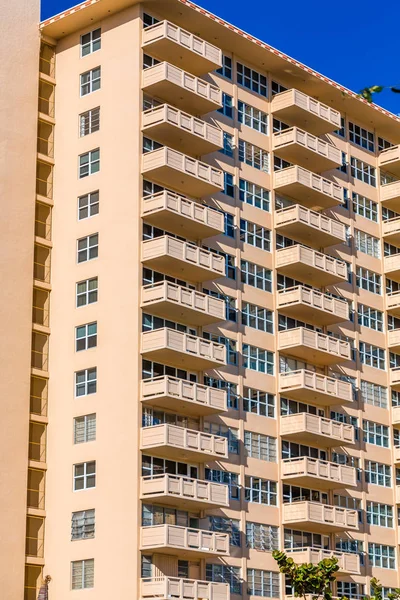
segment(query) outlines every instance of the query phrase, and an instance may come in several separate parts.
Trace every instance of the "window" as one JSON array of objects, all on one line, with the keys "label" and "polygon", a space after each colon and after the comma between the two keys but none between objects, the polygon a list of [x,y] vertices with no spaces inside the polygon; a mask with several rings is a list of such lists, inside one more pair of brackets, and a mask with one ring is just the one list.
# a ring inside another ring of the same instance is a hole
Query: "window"
[{"label": "window", "polygon": [[245,476],[245,501],[250,502],[257,503],[276,506],[277,504],[277,484],[276,482],[251,476]]},{"label": "window", "polygon": [[246,546],[250,548],[262,551],[271,551],[279,549],[279,530],[276,526],[254,523],[246,521]]},{"label": "window", "polygon": [[386,569],[396,569],[395,548],[391,546],[375,543],[368,543],[368,556],[371,566],[378,567]]},{"label": "window", "polygon": [[229,584],[230,588],[230,592],[234,594],[241,594],[242,589],[241,580],[241,571],[240,567],[235,567],[222,564],[206,564],[206,580],[213,582],[220,582]]},{"label": "window", "polygon": [[270,436],[257,433],[250,431],[244,431],[244,443],[248,456],[270,462],[277,462],[276,438]]},{"label": "window", "polygon": [[316,548],[329,549],[329,537],[314,533],[310,533],[305,531],[301,531],[289,529],[284,528],[284,549],[290,549],[295,550],[298,548],[302,548],[309,547]]},{"label": "window", "polygon": [[296,414],[304,412],[320,416],[325,416],[325,413],[323,409],[310,405],[285,398],[281,398],[280,403],[280,413],[283,417],[285,415]]},{"label": "window", "polygon": [[361,499],[348,496],[336,495],[335,493],[334,500],[333,504],[339,507],[348,509],[357,510],[358,514],[358,519],[361,524],[363,521],[363,512],[362,508]]},{"label": "window", "polygon": [[143,57],[143,69],[151,68],[152,67],[160,63],[160,61],[146,54],[144,54]]},{"label": "window", "polygon": [[298,444],[298,443],[285,440],[282,440],[281,445],[281,456],[283,460],[288,459],[296,458],[304,456],[322,460],[327,460],[327,452],[319,448],[303,445]]},{"label": "window", "polygon": [[364,597],[365,594],[364,591],[365,586],[362,584],[351,582],[337,581],[337,592],[339,597],[344,597],[358,600],[360,597]]},{"label": "window", "polygon": [[95,191],[84,195],[78,198],[78,220],[82,220],[96,215],[99,213],[99,191]]},{"label": "window", "polygon": [[163,144],[160,143],[152,139],[147,137],[143,137],[142,144],[142,149],[143,153],[153,152],[151,151],[157,150],[163,147]]},{"label": "window", "polygon": [[360,565],[364,567],[364,546],[363,541],[346,538],[336,538],[336,550],[343,552],[353,553],[354,554],[358,554],[360,561]]},{"label": "window", "polygon": [[146,28],[151,26],[159,22],[156,18],[151,15],[144,13],[143,16],[143,27]]},{"label": "window", "polygon": [[387,448],[389,448],[389,428],[386,426],[367,420],[363,420],[363,441],[367,443]]},{"label": "window", "polygon": [[234,182],[233,175],[229,173],[225,172],[224,173],[224,193],[228,196],[234,198]]},{"label": "window", "polygon": [[341,117],[341,128],[332,132],[339,136],[345,138],[346,136],[345,118],[343,117]]},{"label": "window", "polygon": [[98,257],[98,253],[99,239],[98,233],[78,239],[77,244],[77,262],[80,263],[91,260]]},{"label": "window", "polygon": [[88,559],[84,560],[74,561],[71,564],[71,576],[72,580],[71,584],[72,590],[86,589],[94,587],[94,559]]},{"label": "window", "polygon": [[90,461],[74,465],[74,491],[78,491],[87,489],[94,488],[96,483],[96,461]]},{"label": "window", "polygon": [[269,252],[271,251],[271,231],[265,228],[260,225],[241,219],[240,222],[240,241]]},{"label": "window", "polygon": [[383,331],[383,313],[380,311],[364,305],[362,304],[358,304],[358,322],[359,324],[377,331]]},{"label": "window", "polygon": [[367,515],[367,523],[373,525],[389,528],[393,528],[394,524],[394,515],[393,506],[376,502],[367,501],[367,507],[366,511]]},{"label": "window", "polygon": [[355,144],[360,146],[370,151],[370,152],[374,152],[375,150],[374,133],[367,130],[349,121],[349,140]]},{"label": "window", "polygon": [[241,201],[268,212],[270,211],[270,192],[267,190],[255,184],[242,179],[239,179],[239,198]]},{"label": "window", "polygon": [[267,393],[260,390],[244,387],[243,394],[243,410],[246,412],[250,412],[261,416],[265,416],[271,418],[275,418],[275,396]]},{"label": "window", "polygon": [[101,27],[90,32],[85,34],[80,37],[81,53],[81,57],[88,55],[97,51],[101,49]]},{"label": "window", "polygon": [[356,249],[371,256],[375,258],[380,258],[381,254],[380,249],[380,240],[370,235],[365,232],[358,230],[354,230],[355,237],[355,241]]},{"label": "window", "polygon": [[247,570],[247,594],[260,597],[279,598],[280,596],[280,577],[278,572],[266,571],[252,568]]},{"label": "window", "polygon": [[232,519],[226,517],[214,516],[209,516],[210,524],[210,531],[213,531],[227,533],[229,534],[230,545],[232,546],[241,547],[240,524],[240,520]]},{"label": "window", "polygon": [[227,132],[223,132],[223,147],[219,151],[223,154],[229,157],[233,157],[233,146],[234,148],[233,140],[233,136]]},{"label": "window", "polygon": [[377,223],[378,221],[378,208],[376,203],[369,199],[354,192],[353,192],[352,196],[353,202],[353,211],[357,214]]},{"label": "window", "polygon": [[229,338],[212,333],[208,332],[203,332],[203,338],[210,340],[217,343],[222,344],[226,347],[226,353],[227,363],[233,365],[237,365],[237,342]]},{"label": "window", "polygon": [[368,460],[366,460],[364,466],[365,475],[365,479],[366,483],[374,484],[385,487],[391,487],[391,466],[383,464]]},{"label": "window", "polygon": [[385,350],[375,346],[360,341],[359,346],[360,363],[376,368],[380,369],[385,370]]},{"label": "window", "polygon": [[89,279],[76,283],[76,306],[79,307],[87,305],[93,303],[97,302],[98,298],[98,278],[97,277]]},{"label": "window", "polygon": [[239,483],[239,475],[235,473],[214,469],[205,468],[205,478],[207,481],[211,481],[219,483],[227,484],[229,488],[229,497],[235,500],[239,500],[240,496]]},{"label": "window", "polygon": [[247,67],[240,63],[237,63],[237,83],[248,89],[261,95],[267,98],[267,78],[263,75],[259,73],[254,70]]},{"label": "window", "polygon": [[100,150],[98,147],[97,149],[90,151],[79,156],[79,178],[83,178],[94,174],[100,171]]},{"label": "window", "polygon": [[80,76],[80,95],[83,96],[93,92],[99,90],[101,86],[101,68],[100,66],[83,73]]},{"label": "window", "polygon": [[142,312],[142,331],[149,331],[163,328],[165,327],[186,333],[195,336],[197,335],[197,328],[190,328],[189,326],[178,323],[153,315],[147,314]]},{"label": "window", "polygon": [[204,385],[215,388],[225,390],[227,391],[227,400],[228,408],[232,408],[238,411],[238,399],[237,384],[214,378],[208,376],[204,376]]},{"label": "window", "polygon": [[160,475],[167,473],[188,477],[194,479],[198,479],[198,467],[185,463],[177,462],[156,457],[142,455],[142,477]]},{"label": "window", "polygon": [[242,101],[238,101],[238,121],[243,124],[259,132],[268,135],[268,115],[265,113],[247,104]]},{"label": "window", "polygon": [[91,508],[90,510],[86,510],[72,513],[71,526],[71,540],[84,539],[91,539],[95,537],[95,510]]},{"label": "window", "polygon": [[241,282],[265,291],[272,292],[272,271],[263,267],[250,262],[242,260],[241,263]]},{"label": "window", "polygon": [[220,436],[227,438],[228,442],[228,450],[230,453],[239,454],[239,449],[238,430],[219,423],[204,422],[204,426],[203,428],[205,432]]},{"label": "window", "polygon": [[229,237],[234,238],[235,236],[235,227],[234,220],[235,218],[233,214],[227,213],[225,211],[224,216],[224,234]]},{"label": "window", "polygon": [[354,157],[350,157],[351,171],[351,176],[372,186],[376,188],[376,169],[367,163],[358,159]]},{"label": "window", "polygon": [[223,54],[222,59],[222,66],[218,69],[215,71],[219,74],[225,77],[230,80],[232,79],[232,59],[229,57]]},{"label": "window", "polygon": [[250,327],[269,333],[273,333],[273,312],[264,308],[252,304],[245,302],[247,303],[243,303],[242,310],[242,324],[246,326]]},{"label": "window", "polygon": [[246,141],[240,139],[238,149],[238,157],[239,161],[246,163],[246,164],[264,172],[269,173],[269,153],[265,150]]},{"label": "window", "polygon": [[100,106],[80,114],[79,119],[79,126],[80,138],[100,130]]},{"label": "window", "polygon": [[380,151],[393,147],[393,144],[387,140],[383,139],[385,138],[378,137],[378,151]]},{"label": "window", "polygon": [[[152,564],[152,556],[147,556],[142,554],[141,557],[141,577],[144,578],[151,578],[152,576],[153,571]],[[179,566],[179,562],[178,560],[178,564]]]},{"label": "window", "polygon": [[369,291],[376,294],[381,294],[381,276],[374,272],[363,268],[357,265],[356,272],[356,285],[361,288]]},{"label": "window", "polygon": [[270,375],[274,375],[274,356],[273,352],[268,351],[264,349],[247,344],[243,344],[243,367],[246,368]]},{"label": "window", "polygon": [[172,507],[165,507],[156,505],[146,504],[142,503],[142,526],[146,527],[164,524],[176,525],[182,527],[188,527],[198,529],[199,527],[199,522],[198,513],[193,513],[183,510],[176,509]]},{"label": "window", "polygon": [[97,392],[97,367],[86,369],[79,371],[75,372],[75,396],[78,397],[93,394]]},{"label": "window", "polygon": [[232,96],[229,95],[224,92],[222,94],[222,107],[216,110],[218,112],[229,118],[233,118],[233,100]]},{"label": "window", "polygon": [[97,346],[97,322],[92,323],[83,325],[76,327],[76,351],[80,351],[95,347]]},{"label": "window", "polygon": [[354,430],[355,436],[355,440],[359,440],[358,418],[353,416],[346,415],[346,414],[335,411],[331,411],[330,414],[330,418],[335,421],[342,423],[349,424],[353,426],[355,431]]},{"label": "window", "polygon": [[271,90],[272,96],[285,91],[289,88],[287,88],[281,84],[275,81],[272,81],[271,84]]},{"label": "window", "polygon": [[96,414],[90,414],[74,418],[74,444],[84,443],[96,440]]},{"label": "window", "polygon": [[221,292],[216,292],[216,291],[203,288],[203,293],[214,297],[220,299],[224,300],[226,307],[226,319],[233,322],[237,322],[237,317],[236,298],[226,295]]}]

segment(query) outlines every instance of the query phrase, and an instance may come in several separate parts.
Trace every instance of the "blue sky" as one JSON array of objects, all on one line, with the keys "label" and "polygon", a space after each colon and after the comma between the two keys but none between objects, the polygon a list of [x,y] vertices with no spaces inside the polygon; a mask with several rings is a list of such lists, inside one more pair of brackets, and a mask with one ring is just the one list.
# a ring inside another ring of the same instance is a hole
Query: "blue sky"
[{"label": "blue sky", "polygon": [[[262,0],[197,0],[197,4],[212,12],[354,91],[358,91],[363,87],[375,85],[394,85],[400,87],[399,48],[399,36],[400,4],[397,0],[349,0],[342,2],[323,0],[308,0],[304,2],[297,0],[276,1]],[[42,0],[42,20],[76,4],[79,0]],[[375,97],[378,103],[395,113],[400,113],[400,95],[386,91]],[[379,11],[379,5],[385,8]]]}]

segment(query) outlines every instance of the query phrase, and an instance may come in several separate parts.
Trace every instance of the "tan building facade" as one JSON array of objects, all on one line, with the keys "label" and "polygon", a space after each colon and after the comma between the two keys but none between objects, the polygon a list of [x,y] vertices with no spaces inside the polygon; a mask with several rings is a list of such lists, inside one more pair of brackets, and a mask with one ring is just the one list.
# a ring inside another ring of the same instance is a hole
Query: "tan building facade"
[{"label": "tan building facade", "polygon": [[94,0],[41,23],[39,36],[35,15],[26,13],[27,31],[34,24],[30,56],[31,87],[26,105],[34,107],[6,138],[14,141],[15,156],[26,155],[26,178],[14,193],[22,202],[7,205],[5,225],[23,217],[24,228],[6,228],[3,273],[4,332],[17,347],[4,355],[2,384],[9,408],[3,431],[4,475],[4,530],[12,542],[3,557],[5,587],[10,569],[16,578],[7,597],[37,600],[44,578],[50,575],[49,598],[221,600],[241,597],[283,598],[291,594],[272,557],[273,549],[283,549],[298,562],[315,562],[333,554],[340,568],[333,595],[355,598],[369,593],[371,577],[379,577],[387,592],[399,586],[398,517],[400,462],[400,119],[187,1]]}]

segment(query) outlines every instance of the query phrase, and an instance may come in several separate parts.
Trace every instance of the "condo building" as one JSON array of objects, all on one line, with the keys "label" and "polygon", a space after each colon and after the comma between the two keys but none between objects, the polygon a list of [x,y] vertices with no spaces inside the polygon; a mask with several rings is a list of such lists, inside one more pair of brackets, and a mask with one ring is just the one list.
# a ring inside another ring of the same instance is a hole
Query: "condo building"
[{"label": "condo building", "polygon": [[299,564],[336,556],[339,568],[333,594],[356,599],[370,593],[370,578],[377,577],[384,585],[384,597],[399,585],[400,413],[400,119],[187,0],[89,0],[40,24],[33,1],[9,7],[9,22],[23,33],[11,41],[0,76],[7,111],[3,126],[5,151],[1,273],[3,338],[1,390],[6,409],[2,418],[1,527],[4,536],[0,585],[6,600],[107,600],[251,600],[254,596],[284,600],[294,595],[271,555],[281,548]]}]

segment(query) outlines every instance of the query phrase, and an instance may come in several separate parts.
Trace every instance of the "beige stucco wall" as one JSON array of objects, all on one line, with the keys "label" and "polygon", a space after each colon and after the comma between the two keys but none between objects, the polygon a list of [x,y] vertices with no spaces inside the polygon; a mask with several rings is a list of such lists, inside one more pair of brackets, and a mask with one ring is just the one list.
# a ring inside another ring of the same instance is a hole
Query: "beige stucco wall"
[{"label": "beige stucco wall", "polygon": [[[58,600],[69,598],[71,593],[77,598],[135,598],[138,581],[138,447],[139,405],[138,401],[139,261],[139,189],[140,43],[141,21],[137,18],[139,7],[133,7],[95,25],[102,27],[102,49],[80,59],[80,34],[92,30],[93,26],[61,40],[57,46],[56,67],[57,82],[53,229],[52,278],[49,408],[46,541],[46,574],[52,575],[51,594]],[[70,543],[71,514],[74,510],[96,509],[96,539]],[[70,561],[95,558],[95,585],[93,589],[70,592]],[[96,459],[97,469],[96,489],[73,493],[73,464],[92,459]],[[73,417],[91,413],[97,414],[97,441],[73,445]],[[74,398],[74,371],[97,366],[99,392],[88,397]],[[99,302],[77,309],[75,305],[75,282],[97,275],[99,283]],[[74,345],[75,326],[98,320],[98,347],[75,354]],[[99,232],[99,258],[79,265],[76,261],[76,239]],[[77,196],[100,189],[100,214],[91,218],[77,221]],[[78,114],[101,105],[101,131],[82,138],[78,137]],[[82,152],[101,147],[100,173],[78,180],[78,157]],[[79,92],[79,74],[101,64],[102,89],[81,98]]]},{"label": "beige stucco wall", "polygon": [[11,3],[5,0],[0,0],[1,23],[0,28],[0,138],[0,196],[1,208],[0,231],[0,333],[2,342],[0,348],[0,394],[2,405],[2,416],[0,426],[0,540],[0,587],[2,598],[18,599],[23,597],[25,550],[26,492],[28,457],[30,362],[32,301],[33,238],[34,230],[37,108],[39,46],[39,0],[19,0]]}]

